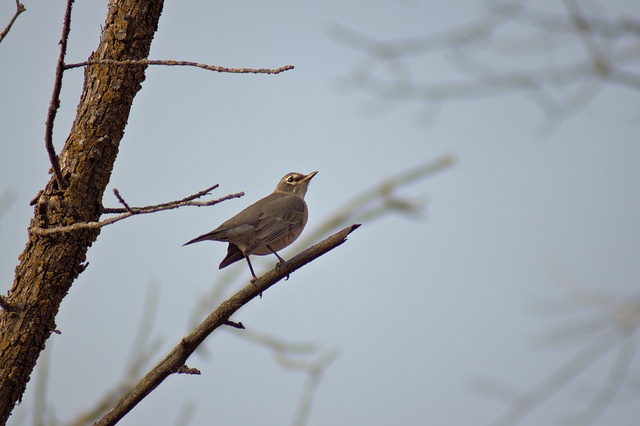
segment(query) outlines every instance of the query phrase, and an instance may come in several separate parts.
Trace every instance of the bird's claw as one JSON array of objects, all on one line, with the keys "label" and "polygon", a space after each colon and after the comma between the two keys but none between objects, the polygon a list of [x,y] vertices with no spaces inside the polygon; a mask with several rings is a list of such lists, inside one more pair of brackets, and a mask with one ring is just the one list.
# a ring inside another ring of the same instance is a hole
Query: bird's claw
[{"label": "bird's claw", "polygon": [[[279,261],[276,265],[276,270],[280,270],[284,267],[285,263],[285,261]],[[290,274],[287,274],[285,278],[285,280],[288,280],[290,276]]]}]

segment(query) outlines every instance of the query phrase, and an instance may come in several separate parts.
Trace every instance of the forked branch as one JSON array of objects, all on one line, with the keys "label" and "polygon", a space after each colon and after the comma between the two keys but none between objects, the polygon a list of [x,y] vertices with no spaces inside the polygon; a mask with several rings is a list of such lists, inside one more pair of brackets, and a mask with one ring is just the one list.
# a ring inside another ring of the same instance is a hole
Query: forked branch
[{"label": "forked branch", "polygon": [[120,213],[119,215],[105,220],[93,222],[81,222],[70,225],[50,228],[42,228],[38,227],[30,229],[31,234],[40,236],[58,233],[65,233],[88,229],[96,229],[119,221],[135,215],[152,213],[187,206],[196,206],[198,207],[211,206],[230,199],[242,197],[245,192],[230,194],[217,199],[203,202],[192,201],[207,194],[212,190],[218,187],[217,184],[204,190],[180,200],[172,201],[160,204],[141,207],[131,207],[127,204],[119,193],[117,189],[114,189],[114,193],[124,208],[119,209],[113,208],[107,208],[103,209],[103,214],[109,214]]},{"label": "forked branch", "polygon": [[14,15],[8,24],[5,28],[0,35],[0,43],[8,33],[20,14],[27,10],[26,9],[24,5],[17,0],[15,1],[16,5],[16,11]]}]

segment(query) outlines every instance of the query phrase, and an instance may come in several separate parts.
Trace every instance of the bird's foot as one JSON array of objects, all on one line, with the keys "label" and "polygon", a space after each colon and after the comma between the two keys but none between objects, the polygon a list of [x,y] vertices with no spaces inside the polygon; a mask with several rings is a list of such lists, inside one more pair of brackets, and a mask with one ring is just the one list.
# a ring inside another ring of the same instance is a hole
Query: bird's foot
[{"label": "bird's foot", "polygon": [[[285,263],[285,262],[283,259],[276,264],[276,270],[279,271],[284,267]],[[287,274],[285,278],[285,280],[288,280],[290,276],[290,274]]]},{"label": "bird's foot", "polygon": [[[256,283],[258,278],[254,276],[250,279],[250,283],[254,286],[256,286]],[[262,299],[262,292],[259,293],[259,298]]]}]

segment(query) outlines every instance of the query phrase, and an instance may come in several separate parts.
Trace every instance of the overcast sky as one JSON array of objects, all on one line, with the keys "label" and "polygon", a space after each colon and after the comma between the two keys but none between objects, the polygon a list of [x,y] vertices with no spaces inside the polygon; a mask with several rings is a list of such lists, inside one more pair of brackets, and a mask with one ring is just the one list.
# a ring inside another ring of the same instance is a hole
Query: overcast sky
[{"label": "overcast sky", "polygon": [[[612,84],[602,85],[585,108],[553,124],[538,105],[519,93],[456,100],[426,107],[418,101],[380,102],[348,85],[348,78],[365,56],[338,36],[337,26],[380,41],[422,36],[467,24],[486,13],[485,3],[473,1],[185,2],[166,2],[150,58],[186,60],[231,67],[275,68],[290,64],[296,69],[277,75],[230,75],[183,67],[151,67],[135,101],[104,203],[116,208],[115,187],[130,205],[141,206],[182,198],[219,182],[212,198],[244,190],[246,196],[209,208],[187,208],[127,219],[104,229],[87,254],[90,265],[73,285],[56,320],[61,333],[47,340],[47,402],[60,420],[67,421],[92,405],[123,378],[149,289],[158,295],[151,339],[161,338],[152,366],[190,330],[193,311],[223,276],[234,275],[227,295],[247,284],[250,274],[244,261],[222,272],[216,268],[227,251],[224,243],[181,244],[211,229],[271,191],[284,173],[319,171],[306,194],[311,215],[303,238],[351,198],[401,172],[451,155],[454,165],[398,191],[397,195],[425,205],[421,215],[389,214],[361,226],[342,246],[301,269],[232,316],[251,331],[293,343],[315,343],[318,352],[300,359],[313,360],[325,353],[337,356],[322,375],[308,420],[309,425],[486,425],[502,418],[514,397],[542,386],[553,374],[595,343],[602,334],[569,333],[571,338],[553,346],[547,341],[554,333],[601,319],[608,325],[617,311],[571,296],[566,284],[575,283],[585,295],[601,292],[616,303],[636,299],[640,272],[640,162],[638,91]],[[64,11],[64,1],[30,2],[0,47],[0,197],[0,292],[9,291],[32,213],[29,202],[50,178],[43,138]],[[269,350],[223,328],[210,337],[188,364],[203,371],[201,376],[171,376],[120,424],[176,424],[184,408],[191,410],[191,424],[291,425],[307,379],[304,373],[283,369]],[[607,381],[617,361],[627,353],[634,361],[613,403],[593,423],[599,425],[636,425],[640,416],[637,354],[614,347],[521,420],[523,425],[574,424]],[[67,63],[83,61],[96,49],[107,2],[75,2]],[[82,69],[67,71],[53,140],[60,151],[74,117],[82,83]],[[532,56],[515,51],[504,65],[514,69],[537,61],[537,68],[583,52],[579,40],[552,47],[541,37],[539,45],[553,53]],[[410,74],[417,80],[447,82],[462,78],[440,55],[415,59]],[[585,6],[608,19],[624,16],[640,20],[637,4],[631,0]],[[8,424],[30,424],[38,367],[21,405]],[[259,276],[276,264],[271,256],[252,261]],[[0,4],[0,27],[12,16],[14,2]],[[637,334],[628,339],[630,349],[637,347]],[[516,39],[524,28],[506,29]],[[280,253],[290,259],[300,246]]]}]

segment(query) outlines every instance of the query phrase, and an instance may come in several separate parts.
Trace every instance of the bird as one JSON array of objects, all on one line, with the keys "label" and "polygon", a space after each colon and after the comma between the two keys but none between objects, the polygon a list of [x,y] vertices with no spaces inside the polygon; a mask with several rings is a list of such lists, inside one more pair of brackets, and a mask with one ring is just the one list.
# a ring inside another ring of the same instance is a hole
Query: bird
[{"label": "bird", "polygon": [[290,172],[283,176],[272,193],[249,206],[213,230],[187,242],[183,246],[198,242],[211,240],[215,241],[228,242],[227,254],[220,264],[219,270],[244,258],[249,266],[254,281],[258,280],[248,255],[267,255],[273,253],[281,263],[285,261],[277,252],[293,243],[303,231],[308,219],[308,208],[304,199],[310,180],[319,172],[315,171],[306,175],[298,172]]}]

